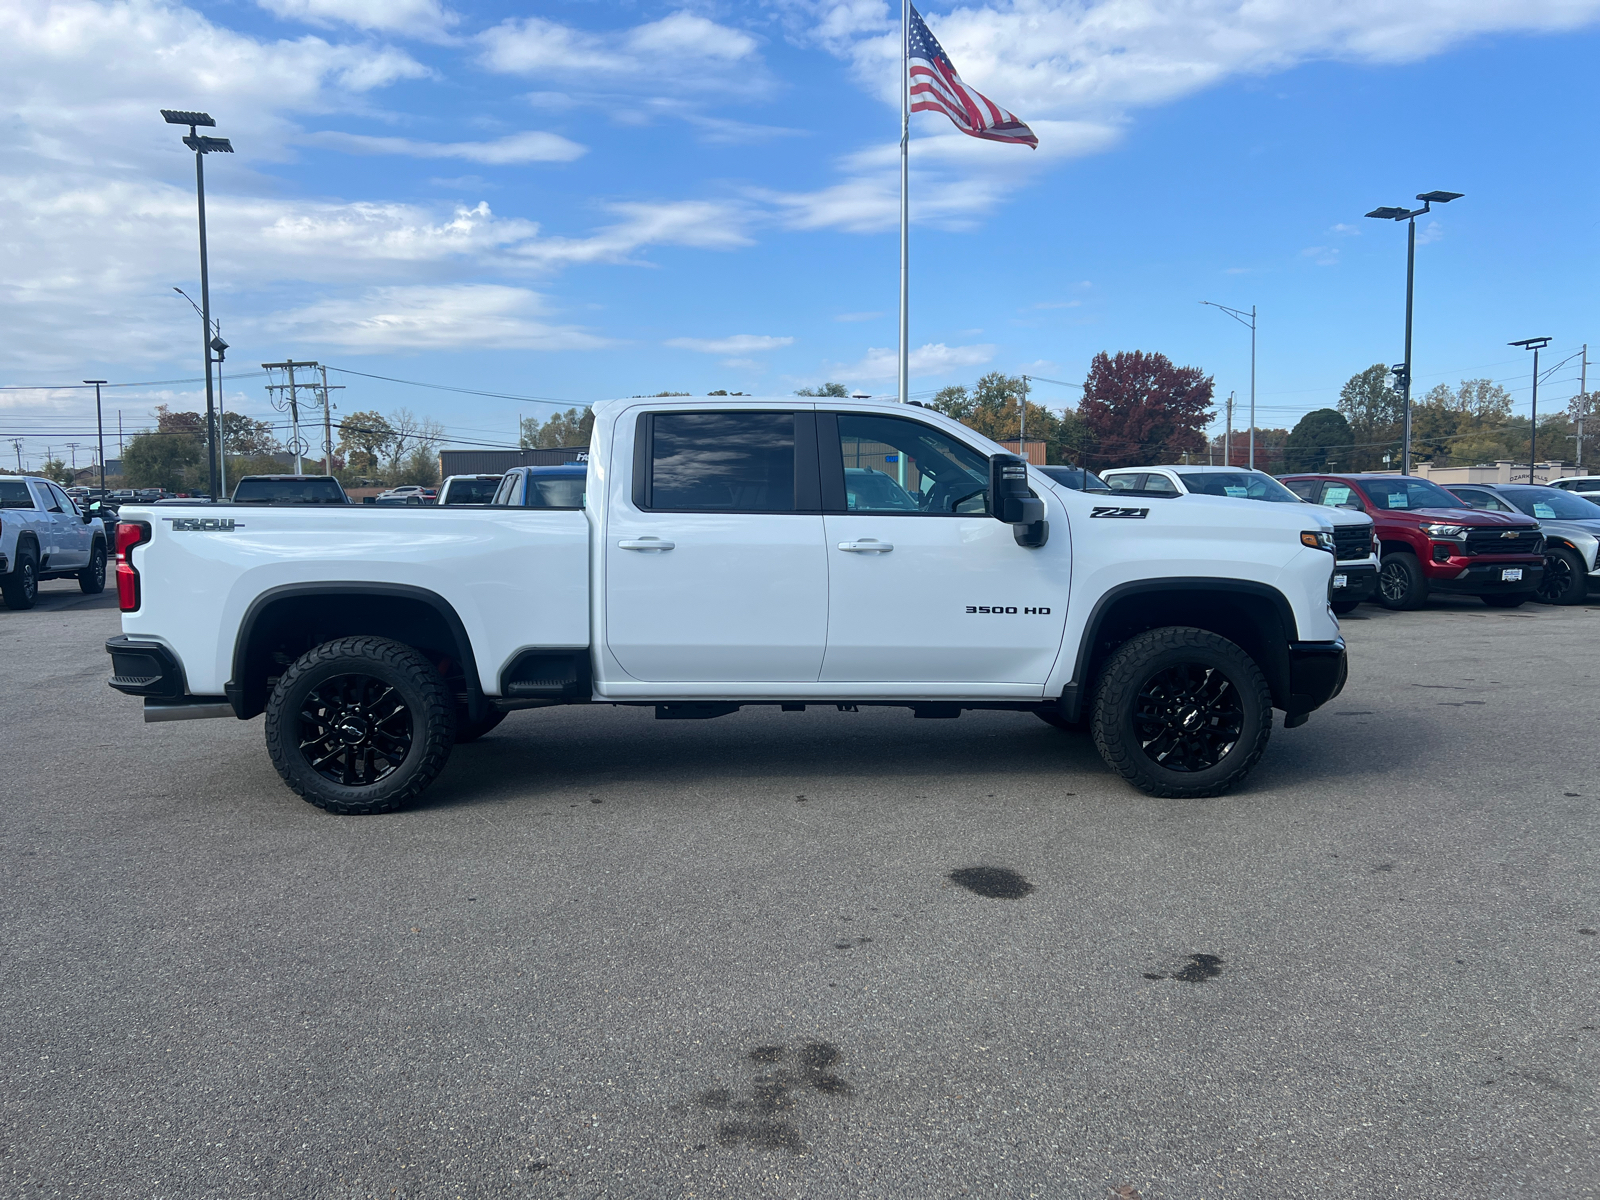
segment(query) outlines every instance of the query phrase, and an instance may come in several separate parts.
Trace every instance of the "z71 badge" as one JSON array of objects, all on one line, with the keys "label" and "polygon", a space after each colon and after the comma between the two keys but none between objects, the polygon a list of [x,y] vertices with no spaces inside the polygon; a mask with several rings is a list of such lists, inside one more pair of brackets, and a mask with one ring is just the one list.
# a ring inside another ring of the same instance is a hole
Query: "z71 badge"
[{"label": "z71 badge", "polygon": [[1090,514],[1091,518],[1109,518],[1144,519],[1148,516],[1149,508],[1108,506],[1094,506]]}]

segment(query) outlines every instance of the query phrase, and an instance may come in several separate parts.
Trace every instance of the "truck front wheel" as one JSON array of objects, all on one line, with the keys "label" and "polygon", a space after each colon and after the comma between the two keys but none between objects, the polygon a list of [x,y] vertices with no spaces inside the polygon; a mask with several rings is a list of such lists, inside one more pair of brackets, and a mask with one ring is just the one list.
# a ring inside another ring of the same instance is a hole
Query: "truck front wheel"
[{"label": "truck front wheel", "polygon": [[1377,600],[1385,608],[1400,611],[1410,611],[1422,608],[1428,598],[1428,584],[1416,556],[1408,552],[1398,551],[1384,556],[1380,566]]},{"label": "truck front wheel", "polygon": [[1132,638],[1115,652],[1104,670],[1096,696],[1092,724],[1093,738],[1104,761],[1136,787],[1155,796],[1188,798],[1218,795],[1242,780],[1261,757],[1271,733],[1271,694],[1259,667],[1239,646],[1216,634],[1196,628],[1174,627],[1152,630]]},{"label": "truck front wheel", "polygon": [[281,675],[266,705],[265,736],[273,763],[288,786],[312,804],[338,814],[372,814],[394,811],[420,795],[440,773],[453,746],[455,733],[454,700],[436,668],[422,653],[401,643],[380,637],[356,636],[325,643],[302,655]]}]

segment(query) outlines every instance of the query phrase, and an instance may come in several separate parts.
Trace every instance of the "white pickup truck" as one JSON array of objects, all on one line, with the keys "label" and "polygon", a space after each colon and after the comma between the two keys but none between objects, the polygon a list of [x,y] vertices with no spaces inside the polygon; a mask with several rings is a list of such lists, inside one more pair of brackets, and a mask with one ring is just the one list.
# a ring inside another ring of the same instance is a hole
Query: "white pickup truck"
[{"label": "white pickup truck", "polygon": [[903,706],[924,718],[952,718],[971,708],[1028,711],[1063,729],[1087,724],[1105,761],[1138,787],[1160,796],[1212,796],[1243,778],[1265,750],[1276,707],[1292,728],[1344,686],[1346,651],[1328,601],[1335,558],[1329,519],[1309,505],[1248,504],[1200,494],[1153,504],[1063,488],[968,428],[922,407],[856,400],[650,399],[597,404],[585,489],[519,489],[522,503],[473,508],[170,506],[122,509],[117,571],[124,634],[109,640],[114,688],[145,698],[146,720],[264,714],[267,749],[286,783],[311,803],[342,814],[392,811],[419,795],[441,771],[453,744],[482,736],[513,709],[562,704],[650,705],[661,719],[711,718],[751,705]]},{"label": "white pickup truck", "polygon": [[0,593],[9,609],[30,609],[36,604],[40,581],[65,577],[78,579],[83,593],[95,594],[104,590],[108,552],[103,521],[89,510],[82,510],[59,486],[41,477],[0,477]]}]

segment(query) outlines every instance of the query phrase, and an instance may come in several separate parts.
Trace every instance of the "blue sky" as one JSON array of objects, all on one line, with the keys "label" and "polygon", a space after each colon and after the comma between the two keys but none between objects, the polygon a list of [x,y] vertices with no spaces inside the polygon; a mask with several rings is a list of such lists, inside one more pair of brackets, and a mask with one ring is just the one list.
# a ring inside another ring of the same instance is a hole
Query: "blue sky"
[{"label": "blue sky", "polygon": [[[170,287],[196,288],[192,162],[157,107],[207,108],[239,153],[209,158],[214,305],[239,371],[286,356],[379,375],[576,403],[659,390],[783,393],[830,378],[876,394],[892,391],[897,272],[893,26],[878,0],[448,6],[439,0],[240,0],[229,4],[15,0],[0,16],[0,88],[15,116],[6,129],[2,379],[7,385],[180,379],[197,374],[196,319]],[[1361,215],[1434,188],[1467,194],[1418,225],[1417,386],[1488,375],[1527,403],[1529,364],[1506,341],[1549,334],[1549,365],[1600,337],[1594,301],[1597,255],[1595,112],[1600,0],[1473,0],[1398,7],[1368,0],[1327,7],[1167,0],[991,3],[924,14],[967,80],[1035,126],[1041,150],[967,140],[936,114],[913,118],[913,393],[1000,369],[1077,382],[1098,350],[1156,349],[1215,374],[1219,393],[1249,391],[1248,333],[1199,300],[1260,309],[1259,424],[1290,425],[1366,365],[1401,358],[1405,228]],[[511,439],[517,418],[552,406],[434,391],[343,375],[342,409],[412,407],[465,440]],[[28,460],[92,427],[83,392],[0,392],[0,438],[23,437]],[[111,392],[130,427],[159,402],[198,408],[200,389],[181,383]],[[230,406],[267,416],[263,379],[242,376],[229,386]],[[1541,387],[1541,409],[1576,391],[1576,362]],[[1036,399],[1070,405],[1076,389],[1040,384]]]}]

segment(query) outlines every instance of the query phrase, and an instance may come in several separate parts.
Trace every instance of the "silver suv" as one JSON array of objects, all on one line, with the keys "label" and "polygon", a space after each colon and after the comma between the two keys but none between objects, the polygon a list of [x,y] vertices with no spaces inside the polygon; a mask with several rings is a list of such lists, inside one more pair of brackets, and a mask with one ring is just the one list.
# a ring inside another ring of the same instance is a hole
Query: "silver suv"
[{"label": "silver suv", "polygon": [[1591,586],[1600,586],[1600,505],[1553,486],[1518,484],[1474,484],[1449,486],[1448,490],[1470,508],[1531,516],[1538,521],[1545,538],[1545,566],[1535,598],[1546,604],[1576,605],[1585,601]]}]

